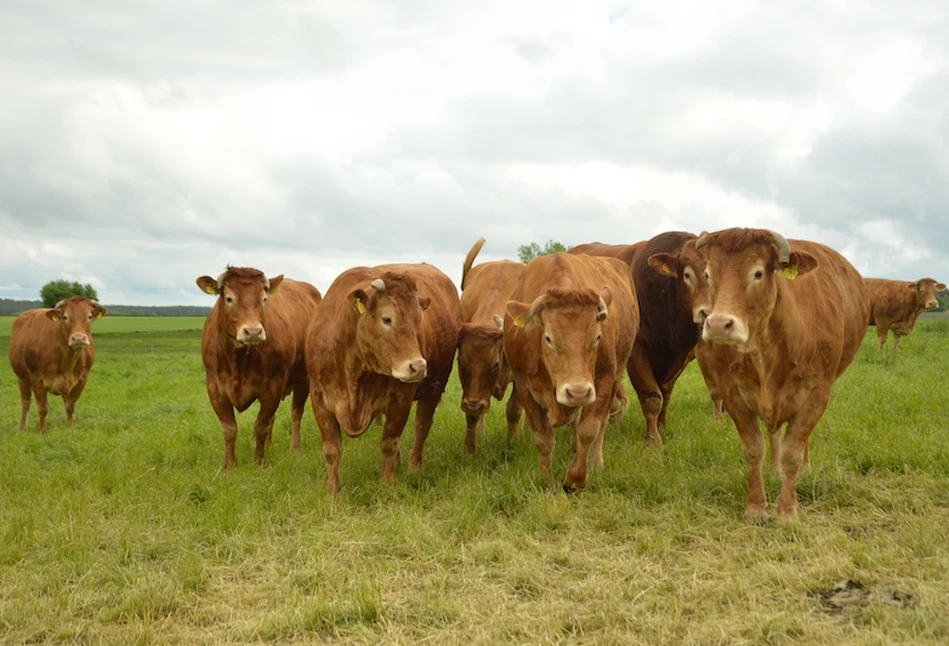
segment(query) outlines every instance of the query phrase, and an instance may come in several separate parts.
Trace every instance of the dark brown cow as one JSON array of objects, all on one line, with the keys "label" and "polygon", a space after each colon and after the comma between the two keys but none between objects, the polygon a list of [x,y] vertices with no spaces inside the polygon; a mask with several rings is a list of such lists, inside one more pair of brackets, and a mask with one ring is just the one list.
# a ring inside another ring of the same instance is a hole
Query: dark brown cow
[{"label": "dark brown cow", "polygon": [[386,416],[381,442],[383,461],[381,481],[393,483],[400,439],[414,400],[418,400],[415,417],[415,444],[408,466],[421,466],[423,446],[431,427],[434,412],[450,376],[461,322],[457,289],[449,278],[435,267],[423,263],[359,267],[344,271],[329,288],[309,326],[306,347],[307,368],[310,376],[312,407],[321,432],[326,468],[326,484],[330,496],[339,492],[339,465],[342,447],[340,429],[352,438],[361,435],[375,418]]},{"label": "dark brown cow", "polygon": [[218,297],[204,325],[202,337],[202,357],[205,367],[208,396],[221,425],[225,450],[223,468],[236,467],[235,445],[237,427],[234,409],[242,413],[255,401],[261,402],[253,429],[256,441],[255,461],[259,463],[264,459],[266,445],[271,443],[274,416],[282,399],[292,392],[291,415],[291,449],[300,447],[300,424],[309,390],[304,357],[305,330],[308,322],[321,298],[319,291],[309,283],[287,279],[280,275],[269,279],[258,269],[230,267],[217,278],[202,276],[195,281],[201,290]]},{"label": "dark brown cow", "polygon": [[[459,375],[463,391],[461,407],[466,416],[466,431],[464,444],[468,453],[475,453],[477,436],[483,432],[484,416],[489,409],[491,396],[501,402],[513,377],[503,352],[503,315],[516,283],[527,265],[507,260],[484,262],[472,268],[475,258],[485,242],[483,237],[473,245],[464,262],[461,286],[462,292],[460,303],[462,325],[459,332],[458,353]],[[516,393],[512,393],[506,408],[509,441],[514,437],[521,414],[521,409]]]},{"label": "dark brown cow", "polygon": [[588,468],[602,465],[602,443],[614,396],[630,353],[639,323],[639,312],[629,266],[618,259],[561,253],[534,258],[527,266],[508,303],[504,323],[505,351],[513,372],[516,390],[532,427],[542,469],[551,488],[555,486],[551,466],[554,438],[553,428],[570,424],[574,429],[575,456],[563,479],[563,489],[569,493],[586,486]]},{"label": "dark brown cow", "polygon": [[94,301],[82,296],[75,296],[58,302],[55,308],[34,309],[22,313],[14,320],[8,355],[14,372],[18,378],[21,402],[20,431],[25,429],[32,396],[36,397],[40,433],[47,430],[46,418],[49,410],[47,393],[62,396],[68,422],[73,420],[77,402],[87,382],[89,372],[94,362],[95,354],[90,323],[106,314],[107,310]]},{"label": "dark brown cow", "polygon": [[706,253],[711,306],[703,328],[703,339],[712,343],[711,362],[726,408],[740,434],[749,474],[746,519],[759,523],[767,520],[766,501],[762,472],[764,445],[758,419],[762,420],[772,437],[788,424],[775,461],[781,465],[784,477],[777,508],[779,518],[796,514],[796,483],[812,432],[827,406],[833,384],[854,358],[866,333],[869,298],[861,276],[843,256],[819,243],[786,239],[772,231],[753,229],[729,229],[701,236],[696,246]]},{"label": "dark brown cow", "polygon": [[915,282],[873,278],[864,278],[870,297],[870,325],[877,326],[878,348],[882,350],[886,342],[888,331],[892,330],[894,334],[894,350],[898,349],[902,337],[912,332],[919,314],[926,310],[938,308],[937,292],[946,289],[946,285],[929,278],[924,278]]}]

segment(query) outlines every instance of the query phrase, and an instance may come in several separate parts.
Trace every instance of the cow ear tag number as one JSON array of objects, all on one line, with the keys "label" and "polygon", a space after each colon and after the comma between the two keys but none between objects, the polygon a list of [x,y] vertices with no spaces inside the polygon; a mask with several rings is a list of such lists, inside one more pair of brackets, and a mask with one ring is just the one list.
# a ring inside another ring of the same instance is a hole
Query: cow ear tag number
[{"label": "cow ear tag number", "polygon": [[797,265],[792,265],[787,267],[783,271],[783,275],[786,279],[790,280],[794,280],[798,275],[798,270]]}]

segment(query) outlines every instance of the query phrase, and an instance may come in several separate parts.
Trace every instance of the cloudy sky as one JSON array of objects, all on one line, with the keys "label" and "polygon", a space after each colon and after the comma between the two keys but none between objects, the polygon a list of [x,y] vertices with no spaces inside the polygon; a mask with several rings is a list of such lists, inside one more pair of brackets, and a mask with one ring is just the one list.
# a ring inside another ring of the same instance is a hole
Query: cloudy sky
[{"label": "cloudy sky", "polygon": [[59,278],[92,283],[104,304],[211,304],[194,282],[202,274],[218,275],[227,264],[254,266],[326,287],[339,272],[354,265],[428,261],[459,281],[463,257],[479,235],[488,239],[479,259],[516,258],[518,245],[536,241],[633,243],[666,230],[710,231],[732,226],[759,226],[828,244],[844,253],[864,275],[949,281],[949,5],[943,0],[822,0],[795,2],[714,2],[351,0],[84,0],[2,0],[0,15],[0,298],[36,298],[43,283]]}]

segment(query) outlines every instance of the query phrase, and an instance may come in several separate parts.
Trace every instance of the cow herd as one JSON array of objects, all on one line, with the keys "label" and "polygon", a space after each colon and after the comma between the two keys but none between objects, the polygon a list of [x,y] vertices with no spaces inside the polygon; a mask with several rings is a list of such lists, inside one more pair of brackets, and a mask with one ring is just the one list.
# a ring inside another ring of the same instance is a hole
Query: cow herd
[{"label": "cow herd", "polygon": [[[718,414],[729,413],[739,433],[748,468],[747,520],[763,523],[767,518],[762,466],[765,451],[761,423],[767,428],[772,463],[784,476],[776,513],[783,518],[796,514],[796,480],[807,460],[809,437],[828,404],[833,383],[853,360],[869,325],[876,325],[881,349],[891,328],[897,340],[911,331],[920,312],[937,306],[936,293],[947,286],[928,278],[913,282],[863,278],[843,256],[823,245],[757,229],[728,229],[712,233],[666,232],[634,245],[585,244],[523,263],[504,260],[473,264],[485,241],[477,240],[464,261],[460,293],[446,274],[425,263],[352,268],[339,275],[323,295],[311,284],[231,266],[217,278],[198,277],[197,287],[217,298],[203,328],[201,347],[209,399],[220,423],[224,442],[224,469],[235,465],[236,414],[258,401],[255,461],[263,461],[280,401],[291,393],[292,449],[300,446],[300,425],[308,396],[322,437],[328,493],[338,493],[342,435],[359,436],[375,421],[381,424],[382,482],[393,482],[400,455],[399,441],[415,400],[415,439],[408,466],[420,467],[424,444],[457,355],[466,423],[464,449],[473,454],[492,397],[500,402],[511,385],[506,412],[508,438],[515,434],[523,411],[533,433],[541,470],[553,490],[557,487],[551,464],[556,426],[571,426],[574,456],[559,484],[569,493],[585,487],[589,469],[602,466],[604,430],[628,404],[622,373],[627,372],[645,419],[645,442],[658,448],[673,386],[689,362],[696,357]],[[47,393],[63,396],[70,421],[94,360],[91,323],[107,310],[85,297],[71,297],[51,308],[26,311],[14,321],[9,355],[21,392],[20,430],[25,428],[32,395],[36,398],[40,431],[46,430]]]}]

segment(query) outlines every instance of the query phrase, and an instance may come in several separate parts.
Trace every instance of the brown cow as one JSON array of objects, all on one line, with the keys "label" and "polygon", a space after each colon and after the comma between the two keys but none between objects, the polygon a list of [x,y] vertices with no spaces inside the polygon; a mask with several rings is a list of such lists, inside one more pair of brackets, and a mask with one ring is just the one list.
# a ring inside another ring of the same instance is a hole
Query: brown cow
[{"label": "brown cow", "polygon": [[306,360],[311,382],[311,403],[322,436],[328,494],[339,492],[339,465],[342,447],[340,429],[352,438],[361,435],[375,418],[385,415],[381,444],[383,462],[381,481],[392,483],[399,454],[399,441],[414,401],[418,400],[415,417],[415,441],[409,467],[421,465],[423,446],[433,422],[433,415],[451,373],[460,324],[458,291],[450,279],[435,267],[423,263],[351,268],[339,275],[327,291],[310,324],[306,344]]},{"label": "brown cow", "polygon": [[617,258],[631,266],[636,253],[641,246],[645,244],[645,240],[630,245],[616,244],[608,244],[597,242],[587,243],[574,246],[568,252],[572,254],[584,254],[596,256]]},{"label": "brown cow", "polygon": [[266,445],[271,443],[274,416],[282,399],[292,391],[291,416],[291,449],[300,447],[300,424],[309,390],[304,357],[305,330],[309,319],[321,299],[320,292],[308,283],[284,278],[282,274],[269,279],[259,269],[229,267],[216,279],[204,275],[195,281],[201,290],[218,297],[204,325],[202,336],[202,357],[205,367],[208,396],[221,425],[225,450],[223,469],[236,466],[235,445],[237,427],[234,409],[243,413],[255,400],[261,402],[254,426],[256,443],[255,462],[260,463],[264,459]]},{"label": "brown cow", "polygon": [[68,422],[73,420],[77,402],[87,382],[89,372],[94,362],[95,355],[90,322],[105,315],[107,310],[94,301],[82,296],[73,296],[57,303],[55,307],[30,310],[22,313],[14,320],[8,355],[14,372],[18,378],[21,402],[20,431],[25,429],[32,395],[36,398],[39,421],[38,432],[45,432],[47,428],[46,419],[49,408],[46,393],[62,396]]},{"label": "brown cow", "polygon": [[894,334],[894,350],[898,349],[902,337],[912,332],[919,314],[925,310],[935,309],[938,305],[937,292],[946,289],[946,285],[929,278],[924,278],[915,282],[873,278],[864,278],[870,297],[870,325],[877,326],[878,348],[882,350],[886,342],[888,331],[892,330]]},{"label": "brown cow", "polygon": [[639,323],[639,312],[629,266],[618,259],[560,253],[534,258],[526,267],[507,305],[504,326],[505,351],[513,372],[516,390],[533,430],[541,467],[552,490],[555,486],[551,466],[554,438],[553,428],[570,424],[574,430],[575,456],[563,479],[563,489],[569,493],[586,486],[588,467],[602,466],[602,443],[614,396],[630,353]]},{"label": "brown cow", "polygon": [[866,333],[869,298],[861,276],[843,256],[819,243],[786,239],[771,231],[755,229],[729,229],[701,236],[695,245],[706,252],[711,306],[703,327],[703,339],[712,343],[711,362],[722,393],[725,408],[734,421],[741,438],[749,475],[746,519],[760,523],[767,520],[766,500],[762,474],[764,447],[759,418],[773,437],[788,424],[775,461],[780,463],[784,477],[777,508],[779,518],[796,514],[796,484],[811,433],[827,406],[833,384],[854,358]]},{"label": "brown cow", "polygon": [[[508,385],[513,379],[503,351],[503,315],[512,292],[526,265],[519,262],[504,260],[487,262],[471,267],[485,241],[482,237],[473,245],[464,262],[461,286],[462,292],[460,303],[462,325],[459,331],[458,352],[459,375],[463,391],[461,407],[466,416],[466,431],[464,444],[468,453],[475,453],[477,435],[483,432],[485,414],[489,410],[491,396],[499,401],[503,400]],[[506,408],[509,441],[514,437],[521,414],[521,408],[516,393],[512,393]]]}]

